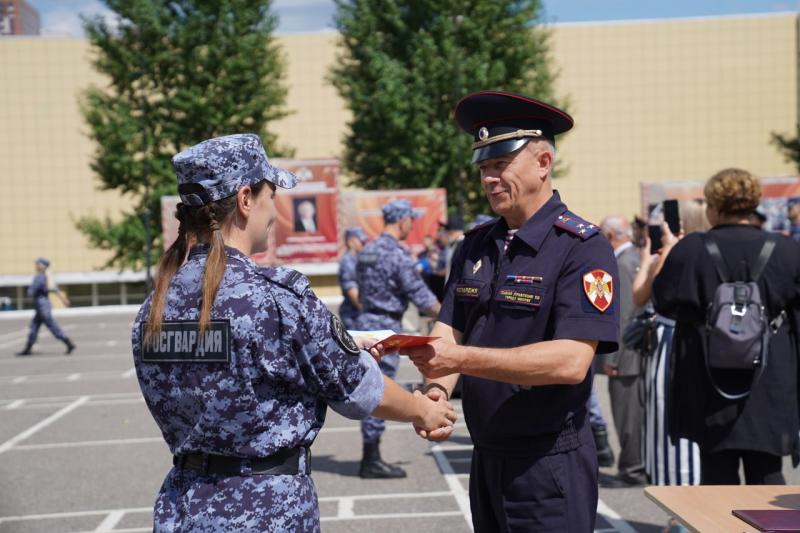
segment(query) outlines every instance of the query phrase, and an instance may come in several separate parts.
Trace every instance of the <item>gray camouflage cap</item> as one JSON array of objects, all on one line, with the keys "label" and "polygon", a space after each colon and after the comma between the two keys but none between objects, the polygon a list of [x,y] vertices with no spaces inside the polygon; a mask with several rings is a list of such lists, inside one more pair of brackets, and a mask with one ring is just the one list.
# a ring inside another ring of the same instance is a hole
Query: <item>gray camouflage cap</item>
[{"label": "gray camouflage cap", "polygon": [[368,236],[361,227],[351,227],[346,229],[344,236],[345,241],[349,240],[352,237],[356,237],[363,242],[368,242]]},{"label": "gray camouflage cap", "polygon": [[382,210],[384,222],[387,223],[393,223],[398,221],[405,217],[409,217],[413,219],[419,218],[420,215],[414,211],[409,200],[392,200],[383,206]]},{"label": "gray camouflage cap", "polygon": [[206,140],[188,148],[172,157],[172,164],[177,176],[179,196],[186,205],[200,206],[234,195],[242,186],[251,185],[266,180],[281,188],[290,189],[296,186],[297,179],[292,173],[270,164],[259,136],[254,134],[235,134]]}]

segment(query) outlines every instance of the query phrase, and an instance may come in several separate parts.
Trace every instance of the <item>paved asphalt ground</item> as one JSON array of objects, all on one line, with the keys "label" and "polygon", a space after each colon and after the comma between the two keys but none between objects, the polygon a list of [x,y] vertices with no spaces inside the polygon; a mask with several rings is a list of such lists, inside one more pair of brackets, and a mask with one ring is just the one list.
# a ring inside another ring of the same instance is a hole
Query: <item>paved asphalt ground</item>
[{"label": "paved asphalt ground", "polygon": [[[153,501],[172,459],[140,395],[128,347],[132,309],[100,311],[89,315],[66,314],[56,318],[79,348],[69,357],[63,356],[63,347],[43,327],[32,357],[15,357],[13,353],[23,347],[29,316],[0,316],[0,532],[118,532],[151,531]],[[363,480],[356,476],[361,450],[359,425],[330,411],[326,424],[313,447],[312,471],[319,493],[323,532],[470,532],[467,490],[471,443],[461,417],[454,437],[436,447],[418,438],[409,426],[389,422],[382,449],[385,460],[402,465],[410,474],[406,480]],[[623,489],[601,489],[596,531],[628,533],[635,532],[659,533],[668,517],[645,497],[641,488]],[[414,384],[421,379],[409,361],[403,360],[398,380]],[[600,377],[596,383],[605,411],[609,412],[605,378]],[[790,482],[798,483],[798,476],[787,467]],[[603,469],[601,475],[613,475],[613,469]]]}]

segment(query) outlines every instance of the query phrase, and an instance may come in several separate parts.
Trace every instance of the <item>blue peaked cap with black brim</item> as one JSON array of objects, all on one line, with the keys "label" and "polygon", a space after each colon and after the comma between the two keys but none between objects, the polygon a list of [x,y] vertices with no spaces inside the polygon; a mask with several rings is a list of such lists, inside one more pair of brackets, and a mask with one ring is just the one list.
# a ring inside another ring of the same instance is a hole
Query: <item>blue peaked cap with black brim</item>
[{"label": "blue peaked cap with black brim", "polygon": [[480,91],[466,96],[457,103],[454,113],[455,119],[461,129],[473,136],[473,164],[513,152],[519,149],[532,139],[543,138],[555,143],[555,136],[571,129],[574,123],[572,117],[565,112],[553,106],[526,96],[508,92],[496,91]]}]

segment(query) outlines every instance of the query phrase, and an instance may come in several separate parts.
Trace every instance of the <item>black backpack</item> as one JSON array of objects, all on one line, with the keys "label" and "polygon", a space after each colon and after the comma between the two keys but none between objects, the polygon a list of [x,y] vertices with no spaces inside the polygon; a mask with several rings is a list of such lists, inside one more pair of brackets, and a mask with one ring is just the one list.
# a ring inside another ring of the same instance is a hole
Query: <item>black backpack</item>
[{"label": "black backpack", "polygon": [[[721,281],[715,292],[713,300],[708,306],[705,325],[704,360],[707,373],[712,385],[718,394],[729,400],[737,400],[747,397],[755,384],[761,376],[768,362],[768,350],[770,337],[781,325],[785,316],[784,312],[771,322],[766,313],[757,283],[776,245],[775,235],[768,234],[754,266],[750,270],[751,281],[732,281],[727,265],[711,232],[703,234],[703,241],[713,261]],[[712,370],[750,370],[755,372],[749,390],[737,393],[724,392],[713,379]]]}]

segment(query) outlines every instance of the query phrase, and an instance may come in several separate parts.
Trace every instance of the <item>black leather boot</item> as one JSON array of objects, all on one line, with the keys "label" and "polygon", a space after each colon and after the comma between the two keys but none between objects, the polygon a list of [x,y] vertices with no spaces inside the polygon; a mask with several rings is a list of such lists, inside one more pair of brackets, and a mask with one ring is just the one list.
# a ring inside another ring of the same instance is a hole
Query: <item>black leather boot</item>
[{"label": "black leather boot", "polygon": [[67,338],[64,341],[65,344],[67,349],[66,350],[65,355],[69,355],[76,347],[71,341],[71,340]]},{"label": "black leather boot", "polygon": [[382,479],[405,478],[407,474],[404,469],[387,463],[382,460],[379,449],[379,442],[363,444],[363,455],[360,466],[359,473],[359,477],[367,479]]},{"label": "black leather boot", "polygon": [[609,445],[607,432],[606,428],[598,426],[593,426],[592,429],[597,451],[597,455],[598,465],[602,467],[609,467],[614,465],[615,459],[615,455]]},{"label": "black leather boot", "polygon": [[22,351],[16,353],[15,355],[20,356],[24,356],[31,355],[32,351],[31,353],[32,345],[30,344],[26,344],[26,345]]}]

